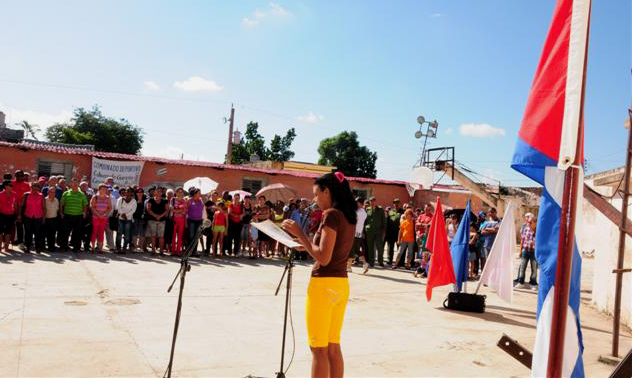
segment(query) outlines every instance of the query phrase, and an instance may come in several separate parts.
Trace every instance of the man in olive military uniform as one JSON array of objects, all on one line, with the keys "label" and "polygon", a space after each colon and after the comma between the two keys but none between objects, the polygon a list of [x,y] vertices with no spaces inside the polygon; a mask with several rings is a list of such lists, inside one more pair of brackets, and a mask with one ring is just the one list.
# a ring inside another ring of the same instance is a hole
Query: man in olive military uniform
[{"label": "man in olive military uniform", "polygon": [[365,230],[367,241],[367,249],[366,258],[370,267],[374,267],[375,259],[375,252],[377,248],[377,254],[378,264],[384,268],[383,256],[384,248],[384,238],[386,230],[386,217],[383,207],[377,206],[376,197],[370,197],[370,207],[366,210],[367,214],[367,218],[365,222]]},{"label": "man in olive military uniform", "polygon": [[388,210],[386,218],[386,239],[388,259],[388,266],[392,265],[394,256],[395,244],[398,238],[399,232],[400,223],[401,215],[405,212],[400,206],[400,201],[397,197],[393,201],[393,205],[391,209]]}]

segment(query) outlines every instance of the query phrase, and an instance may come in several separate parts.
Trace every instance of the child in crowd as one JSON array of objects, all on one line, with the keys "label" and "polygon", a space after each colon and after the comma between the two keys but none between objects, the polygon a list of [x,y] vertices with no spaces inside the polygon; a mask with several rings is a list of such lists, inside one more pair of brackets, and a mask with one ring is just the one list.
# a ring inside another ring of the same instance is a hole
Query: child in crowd
[{"label": "child in crowd", "polygon": [[[249,244],[248,242],[249,259],[256,259],[260,254],[258,247],[258,240],[259,234],[258,229],[251,224],[249,230]],[[258,204],[253,207],[252,219],[251,223],[257,222],[261,214],[261,206]]]},{"label": "child in crowd", "polygon": [[[205,202],[206,218],[212,223],[214,219],[214,215],[216,210],[216,204],[219,195],[217,191],[213,191],[210,195]],[[208,227],[204,229],[203,234],[205,237],[206,242],[204,250],[204,254],[208,256],[211,252],[211,247],[213,238],[213,234],[212,227]]]},{"label": "child in crowd", "polygon": [[420,235],[418,233],[418,242],[420,246],[419,253],[420,257],[420,263],[416,270],[415,269],[414,277],[422,276],[423,277],[427,277],[428,271],[428,264],[430,260],[431,256],[431,252],[426,248],[426,244],[428,235],[429,227],[422,226]]},{"label": "child in crowd", "polygon": [[[257,256],[259,257],[263,256],[270,257],[270,253],[272,244],[275,241],[266,234],[261,231],[258,235],[259,247]],[[261,222],[271,219],[272,215],[272,209],[271,211],[272,203],[269,201],[265,201],[265,197],[262,196],[263,202],[260,213],[258,217],[258,221]]]},{"label": "child in crowd", "polygon": [[217,257],[217,243],[219,243],[219,250],[221,256],[223,250],[223,246],[224,234],[226,233],[227,219],[227,215],[225,203],[221,201],[217,204],[217,209],[214,215],[213,224],[213,241],[212,245],[213,249],[213,257]]},{"label": "child in crowd", "polygon": [[403,258],[404,260],[405,269],[410,269],[413,250],[413,244],[415,240],[413,220],[413,213],[411,209],[407,209],[404,214],[403,219],[400,224],[397,242],[399,246],[399,251],[391,269],[397,269],[397,268]]}]

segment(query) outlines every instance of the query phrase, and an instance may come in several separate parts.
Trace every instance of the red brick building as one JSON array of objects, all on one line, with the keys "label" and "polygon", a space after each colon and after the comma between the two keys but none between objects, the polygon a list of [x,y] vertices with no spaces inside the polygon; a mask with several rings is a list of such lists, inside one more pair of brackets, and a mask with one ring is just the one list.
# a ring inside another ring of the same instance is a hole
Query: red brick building
[{"label": "red brick building", "polygon": [[[186,181],[194,177],[209,177],[219,183],[218,191],[240,189],[255,193],[263,186],[275,183],[282,183],[290,185],[297,189],[299,197],[311,198],[313,181],[319,174],[286,170],[264,169],[238,165],[230,165],[206,162],[178,160],[103,152],[58,145],[25,141],[14,143],[0,141],[0,173],[13,172],[19,168],[35,176],[61,175],[79,178],[92,176],[92,157],[121,161],[140,161],[145,162],[140,177],[140,186],[160,185],[172,188],[182,185]],[[356,194],[364,197],[375,196],[379,204],[386,206],[395,198],[400,198],[404,202],[414,201],[415,206],[422,206],[426,203],[436,203],[436,198],[440,196],[444,207],[463,208],[468,198],[472,198],[472,208],[476,211],[485,207],[479,199],[458,187],[438,185],[431,190],[418,190],[413,199],[408,195],[405,182],[363,178],[348,177],[351,187]]]}]

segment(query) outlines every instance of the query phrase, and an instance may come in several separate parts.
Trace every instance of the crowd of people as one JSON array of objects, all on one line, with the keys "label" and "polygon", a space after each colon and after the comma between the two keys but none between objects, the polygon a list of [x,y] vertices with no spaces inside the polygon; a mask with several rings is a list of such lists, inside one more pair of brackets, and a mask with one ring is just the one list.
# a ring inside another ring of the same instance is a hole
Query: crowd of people
[{"label": "crowd of people", "polygon": [[[287,255],[288,249],[254,227],[252,223],[269,220],[279,225],[286,219],[294,220],[307,236],[317,233],[323,214],[315,201],[302,198],[271,202],[264,196],[254,197],[215,191],[203,194],[196,187],[169,189],[159,187],[119,187],[112,178],[92,189],[86,180],[68,179],[60,176],[42,177],[31,180],[28,174],[18,169],[14,174],[5,174],[0,189],[0,250],[8,251],[16,245],[25,252],[64,251],[103,253],[104,249],[120,254],[139,251],[178,256],[192,243],[193,256],[265,258]],[[378,206],[375,197],[356,199],[358,221],[355,226],[355,238],[346,270],[351,271],[354,264],[362,264],[363,273],[376,266],[415,270],[415,276],[426,276],[431,253],[425,246],[434,210],[431,204],[417,208],[396,198],[385,208]],[[469,255],[469,278],[475,280],[484,266],[498,231],[500,222],[495,208],[491,208],[487,213],[481,211],[470,226]],[[532,214],[527,214],[525,223],[521,229],[521,262],[516,285],[524,285],[527,265],[531,267],[530,285],[537,285],[537,264],[535,260],[535,222]],[[446,219],[446,231],[449,243],[455,236],[460,218],[453,214]],[[203,230],[199,239],[195,237],[206,218],[212,225]],[[299,258],[308,259],[307,253],[301,252]]]},{"label": "crowd of people", "polygon": [[[356,235],[356,242],[349,266],[353,263],[355,256],[359,256],[363,263],[364,274],[377,263],[381,267],[389,266],[393,269],[402,268],[415,270],[415,276],[427,276],[428,265],[432,252],[425,247],[434,213],[434,207],[430,204],[426,204],[423,208],[414,208],[413,203],[403,203],[397,198],[393,200],[392,205],[385,208],[378,206],[375,196],[365,201],[357,198],[358,214],[358,219],[366,219],[362,224],[357,224]],[[477,279],[484,266],[499,229],[500,221],[495,208],[491,208],[487,213],[481,211],[475,219],[471,221],[469,229],[470,233],[469,244],[469,279]],[[446,233],[449,244],[454,238],[458,229],[460,219],[457,214],[452,214],[446,218]]]}]

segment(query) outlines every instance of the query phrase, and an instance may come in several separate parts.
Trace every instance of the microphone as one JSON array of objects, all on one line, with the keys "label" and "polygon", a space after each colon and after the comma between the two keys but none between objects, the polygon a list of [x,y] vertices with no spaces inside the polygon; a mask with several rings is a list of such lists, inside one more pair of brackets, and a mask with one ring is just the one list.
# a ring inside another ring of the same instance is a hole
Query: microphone
[{"label": "microphone", "polygon": [[212,226],[212,224],[211,220],[205,218],[201,226],[200,227],[201,230],[208,228]]}]

